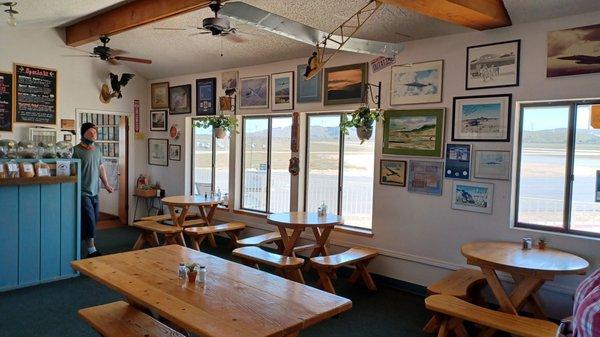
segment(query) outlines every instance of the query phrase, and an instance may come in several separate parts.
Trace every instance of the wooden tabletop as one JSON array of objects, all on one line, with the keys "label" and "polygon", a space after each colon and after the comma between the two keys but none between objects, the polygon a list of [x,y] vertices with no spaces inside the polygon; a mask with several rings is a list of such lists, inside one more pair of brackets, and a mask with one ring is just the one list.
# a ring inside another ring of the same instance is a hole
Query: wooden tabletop
[{"label": "wooden tabletop", "polygon": [[[73,268],[122,294],[135,302],[154,310],[160,315],[191,332],[203,336],[227,337],[232,336],[284,336],[306,328],[318,322],[350,309],[352,305],[350,300],[246,266],[177,245],[172,245],[104,256],[72,262]],[[177,271],[180,262],[190,263],[195,262],[208,267],[205,286],[179,285]]]},{"label": "wooden tabletop", "polygon": [[188,205],[192,206],[207,205],[213,205],[217,204],[221,202],[221,200],[215,196],[210,197],[212,196],[208,195],[205,199],[204,195],[188,195],[184,196],[172,196],[166,197],[162,199],[163,204],[168,205],[181,206]]},{"label": "wooden tabletop", "polygon": [[585,274],[589,264],[586,260],[576,255],[555,249],[547,248],[542,250],[535,248],[528,250],[523,250],[521,243],[507,242],[474,242],[465,244],[461,248],[462,254],[466,257],[469,264],[480,265],[487,265],[499,270],[516,270],[534,272],[557,274]]},{"label": "wooden tabletop", "polygon": [[319,227],[341,225],[344,223],[343,218],[335,214],[327,214],[324,216],[318,216],[318,214],[313,212],[291,212],[287,213],[276,213],[268,215],[267,222],[274,225],[278,225],[288,227],[294,227],[298,226],[309,227]]}]

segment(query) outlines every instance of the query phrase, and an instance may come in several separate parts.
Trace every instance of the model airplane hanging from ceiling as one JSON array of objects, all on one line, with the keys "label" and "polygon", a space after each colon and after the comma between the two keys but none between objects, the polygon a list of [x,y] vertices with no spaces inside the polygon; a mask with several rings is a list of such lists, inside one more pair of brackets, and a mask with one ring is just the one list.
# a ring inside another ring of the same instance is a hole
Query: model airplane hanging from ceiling
[{"label": "model airplane hanging from ceiling", "polygon": [[[378,1],[371,0],[355,14],[330,33],[325,32],[250,5],[239,1],[225,2],[219,14],[294,40],[316,46],[316,50],[309,63],[309,68],[305,76],[308,79],[317,74],[323,67],[339,50],[360,53],[393,57],[403,50],[404,46],[400,44],[354,38],[353,36],[382,4]],[[325,58],[324,48],[335,50]]]}]

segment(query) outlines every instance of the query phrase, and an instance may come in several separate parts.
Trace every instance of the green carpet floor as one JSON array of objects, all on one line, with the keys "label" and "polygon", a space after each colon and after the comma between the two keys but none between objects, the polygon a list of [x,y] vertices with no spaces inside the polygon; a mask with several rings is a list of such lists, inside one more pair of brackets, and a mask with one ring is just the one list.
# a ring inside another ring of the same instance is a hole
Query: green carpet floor
[{"label": "green carpet floor", "polygon": [[[33,336],[54,337],[76,337],[99,336],[77,316],[77,309],[111,302],[122,298],[119,294],[84,276],[75,278],[12,291],[0,293],[0,336],[5,337]],[[353,308],[340,316],[320,323],[300,333],[301,337],[331,336],[348,337],[396,337],[431,336],[420,331],[429,318],[423,304],[423,298],[381,285],[375,294],[368,291],[359,283],[355,285],[345,284],[341,278],[335,283],[339,295],[351,299],[353,303]],[[97,246],[106,254],[130,250],[137,235],[136,231],[130,228],[116,228],[99,231],[97,235]],[[225,245],[220,245],[216,250],[204,245],[202,251],[229,259],[233,259]],[[307,276],[309,284],[314,283],[315,277]]]}]

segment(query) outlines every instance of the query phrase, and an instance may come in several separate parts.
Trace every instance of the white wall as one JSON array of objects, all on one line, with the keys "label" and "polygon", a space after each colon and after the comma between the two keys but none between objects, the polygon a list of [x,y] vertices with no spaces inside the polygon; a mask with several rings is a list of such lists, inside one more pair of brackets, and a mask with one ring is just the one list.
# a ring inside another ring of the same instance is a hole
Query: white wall
[{"label": "white wall", "polygon": [[[125,66],[113,66],[98,59],[86,57],[67,57],[63,55],[76,55],[80,53],[64,47],[64,30],[17,27],[11,28],[5,25],[0,25],[0,70],[7,72],[12,72],[13,62],[57,69],[59,74],[58,93],[58,114],[57,123],[60,128],[60,118],[75,119],[76,109],[93,110],[99,110],[131,113],[130,119],[133,124],[133,99],[140,99],[141,113],[147,113],[147,90],[148,82],[144,77],[137,75],[123,90],[124,97],[120,100],[114,99],[108,104],[102,104],[99,100],[100,87],[108,78],[109,72],[120,73],[133,71]],[[146,140],[134,140],[133,127],[130,127],[130,154],[129,181],[130,195],[132,194],[135,180],[141,169],[145,168],[146,158]],[[33,124],[15,124],[12,132],[0,132],[0,138],[7,139],[26,140],[28,136],[27,130]],[[133,210],[134,198],[130,197],[129,206]],[[134,214],[130,210],[130,220]],[[110,197],[118,198],[116,193]]]},{"label": "white wall", "polygon": [[[494,183],[494,207],[492,215],[480,214],[449,209],[452,180],[445,180],[443,197],[408,193],[406,188],[379,185],[374,181],[373,237],[369,238],[336,232],[332,236],[332,242],[344,246],[363,245],[378,248],[383,256],[373,261],[372,268],[374,272],[417,284],[426,285],[449,271],[466,265],[465,259],[458,249],[464,243],[477,240],[499,240],[518,241],[525,235],[548,237],[551,246],[575,253],[589,260],[593,269],[600,265],[600,240],[582,238],[510,228],[510,202],[511,182],[487,180]],[[446,142],[451,140],[452,97],[456,96],[513,93],[513,118],[515,102],[521,101],[600,97],[600,74],[595,74],[546,79],[546,35],[548,31],[598,23],[599,12],[515,26],[491,31],[470,33],[410,42],[399,56],[397,64],[444,59],[444,74],[443,103],[435,104],[393,107],[399,109],[409,108],[446,107]],[[467,46],[503,41],[522,39],[520,87],[465,91],[465,55]],[[582,277],[566,276],[546,285],[542,292],[542,301],[554,318],[569,314],[571,295]],[[186,193],[183,162],[172,162],[169,168],[150,167],[153,178],[161,181],[168,194]],[[285,71],[295,71],[297,65],[305,62],[305,58],[238,69],[241,77],[270,74]],[[369,75],[370,82],[382,81],[383,85],[382,96],[383,108],[389,108],[389,90],[390,69]],[[220,71],[211,73],[193,74],[163,79],[174,85],[190,84],[194,87],[196,78],[217,77],[220,85]],[[222,212],[218,216],[223,219],[239,219],[266,230],[272,230],[263,219]],[[342,54],[334,58],[328,66],[333,66],[369,61],[369,56]],[[295,111],[301,112],[355,108],[356,106],[324,106],[320,104],[296,104]],[[489,149],[512,150],[513,143],[485,143],[473,143],[474,149]],[[375,169],[377,173],[381,152],[381,126],[379,126],[376,148]],[[176,122],[183,126],[183,116],[170,116],[169,124]],[[265,113],[259,110],[238,110],[242,114]],[[166,133],[151,133],[152,136],[166,137]],[[232,162],[231,172],[236,168]],[[196,106],[193,97],[193,112]]]}]

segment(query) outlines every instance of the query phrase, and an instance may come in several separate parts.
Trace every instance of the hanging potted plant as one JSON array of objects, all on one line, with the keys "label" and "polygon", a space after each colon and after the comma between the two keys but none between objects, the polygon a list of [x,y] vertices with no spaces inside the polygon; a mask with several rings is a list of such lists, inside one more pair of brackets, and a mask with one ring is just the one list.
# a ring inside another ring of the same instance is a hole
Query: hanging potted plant
[{"label": "hanging potted plant", "polygon": [[343,115],[342,120],[340,124],[340,128],[343,134],[348,135],[349,133],[349,128],[355,127],[356,129],[357,136],[361,141],[361,145],[366,140],[371,138],[373,131],[374,123],[378,122],[383,119],[383,110],[379,109],[372,110],[366,106],[362,106],[349,115]]},{"label": "hanging potted plant", "polygon": [[212,127],[216,138],[221,139],[225,137],[227,130],[231,133],[235,131],[238,125],[237,120],[235,116],[226,116],[221,114],[217,116],[212,116],[200,117],[193,125],[196,127],[207,128]]}]

